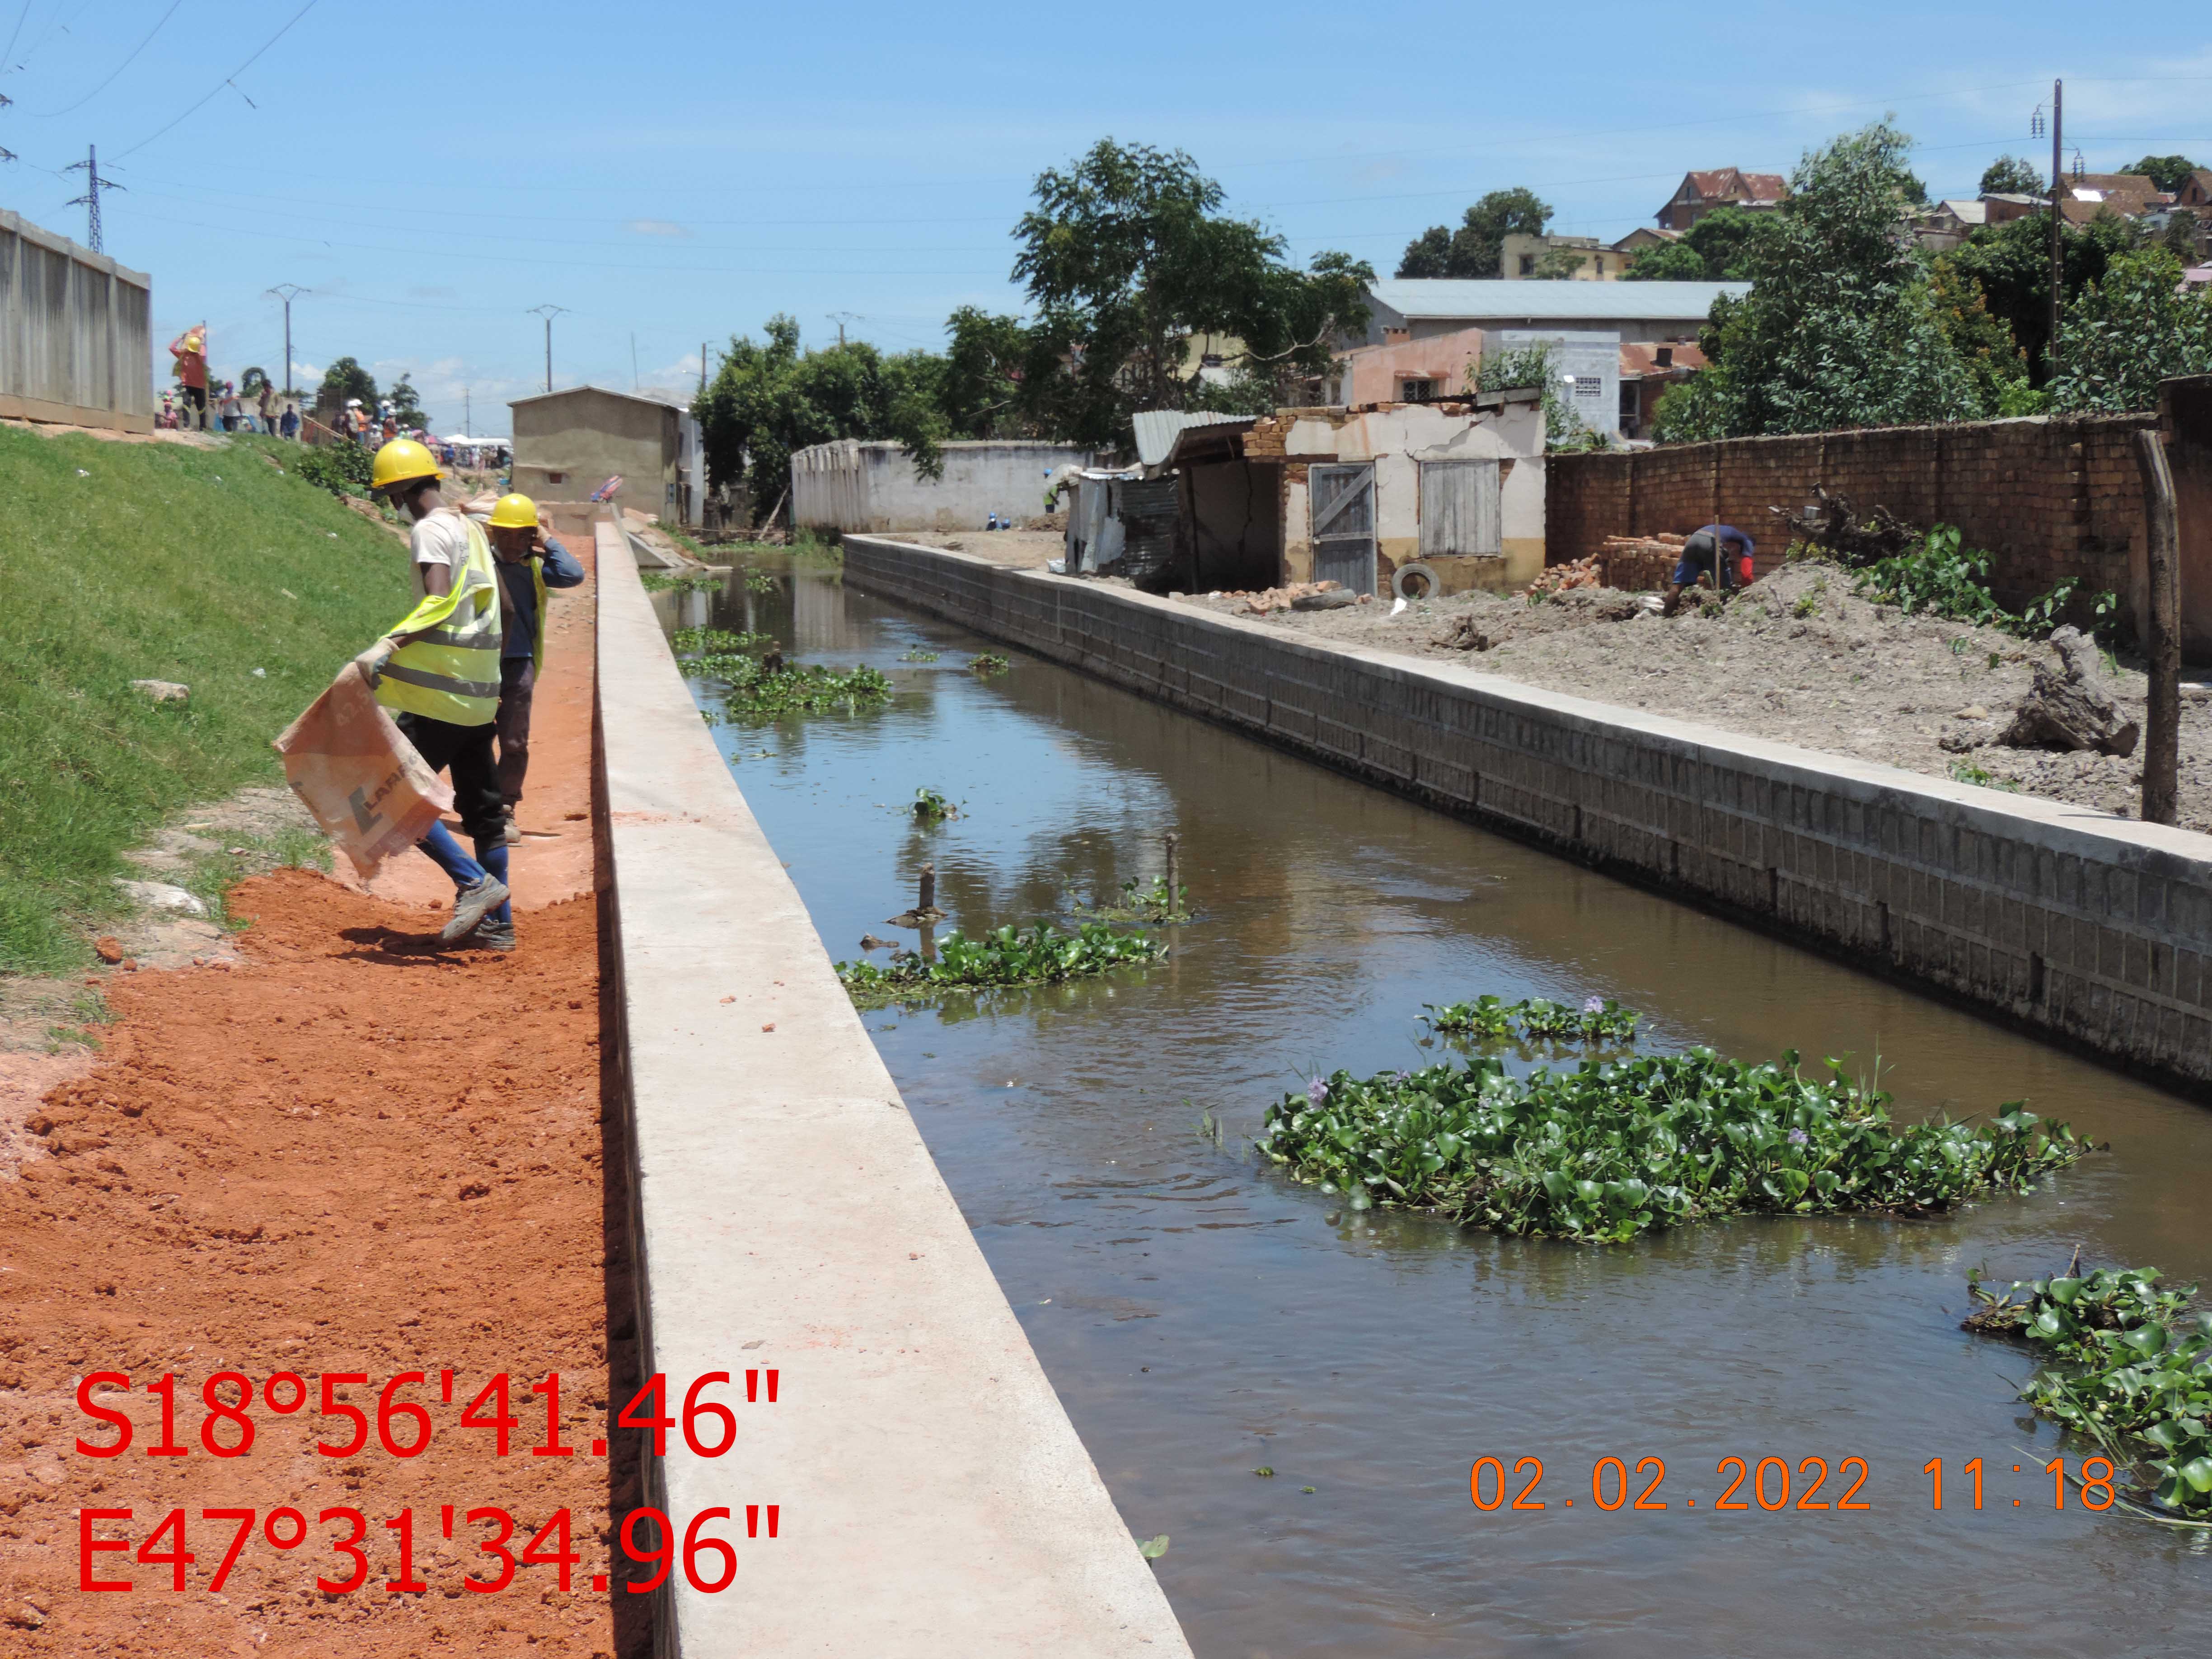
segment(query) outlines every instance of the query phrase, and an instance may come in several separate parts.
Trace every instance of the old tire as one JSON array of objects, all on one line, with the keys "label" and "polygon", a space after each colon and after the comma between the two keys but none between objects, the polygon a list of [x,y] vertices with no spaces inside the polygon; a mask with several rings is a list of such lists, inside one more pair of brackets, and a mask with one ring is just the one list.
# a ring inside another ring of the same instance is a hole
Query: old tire
[{"label": "old tire", "polygon": [[1409,600],[1435,597],[1440,592],[1440,580],[1432,566],[1425,562],[1417,560],[1401,564],[1394,571],[1390,579],[1390,588],[1394,596]]}]

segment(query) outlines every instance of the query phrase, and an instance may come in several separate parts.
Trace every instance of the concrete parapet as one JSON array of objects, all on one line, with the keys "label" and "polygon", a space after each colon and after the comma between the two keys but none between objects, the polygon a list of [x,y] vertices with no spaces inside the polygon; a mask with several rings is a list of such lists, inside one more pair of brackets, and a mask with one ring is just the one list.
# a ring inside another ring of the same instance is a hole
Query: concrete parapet
[{"label": "concrete parapet", "polygon": [[1307,640],[1140,593],[875,538],[845,538],[846,580],[1475,820],[1558,846],[1797,938],[1929,984],[2035,1030],[2203,1095],[2212,1076],[2212,838],[1589,702],[1441,663]]},{"label": "concrete parapet", "polygon": [[[706,1372],[778,1369],[778,1403],[745,1405],[742,1386],[702,1396],[734,1403],[738,1437],[726,1455],[698,1458],[672,1433],[665,1458],[647,1460],[646,1500],[684,1526],[712,1506],[737,1516],[707,1531],[735,1539],[740,1572],[728,1590],[705,1595],[674,1577],[656,1607],[656,1651],[664,1656],[1124,1656],[1188,1659],[1189,1649],[841,986],[799,897],[750,813],[684,684],[619,532],[599,526],[599,834],[608,862],[603,899],[620,1026],[606,1059],[619,1068],[642,1370],[666,1374],[672,1415],[691,1380]],[[779,1504],[778,1539],[744,1537],[746,1505]]]}]

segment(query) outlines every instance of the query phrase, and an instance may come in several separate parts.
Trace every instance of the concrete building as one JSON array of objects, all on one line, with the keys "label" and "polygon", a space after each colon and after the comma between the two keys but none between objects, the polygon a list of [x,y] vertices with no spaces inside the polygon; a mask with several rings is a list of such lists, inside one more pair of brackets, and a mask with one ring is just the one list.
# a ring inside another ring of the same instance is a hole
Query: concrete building
[{"label": "concrete building", "polygon": [[705,465],[697,422],[679,394],[651,392],[625,392],[586,385],[512,401],[514,489],[536,499],[582,501],[617,475],[623,481],[611,498],[621,505],[678,526],[698,526],[706,498]]},{"label": "concrete building", "polygon": [[1370,325],[1363,343],[1378,345],[1415,340],[1472,328],[1489,332],[1503,329],[1557,331],[1613,330],[1622,343],[1680,343],[1694,341],[1716,299],[1723,295],[1740,296],[1750,290],[1747,283],[1698,282],[1592,283],[1435,279],[1388,279],[1369,284]]},{"label": "concrete building", "polygon": [[1621,437],[1632,442],[1646,440],[1661,398],[1672,386],[1683,382],[1706,366],[1701,349],[1694,344],[1658,344],[1626,343],[1617,348],[1620,410],[1618,430]]},{"label": "concrete building", "polygon": [[1441,333],[1355,347],[1337,356],[1325,380],[1325,401],[1333,405],[1401,402],[1424,402],[1459,396],[1473,389],[1469,370],[1480,359],[1485,345],[1482,329],[1471,327]]},{"label": "concrete building", "polygon": [[992,514],[1018,524],[1042,514],[1044,493],[1055,471],[1064,465],[1090,465],[1093,453],[1079,446],[1026,440],[955,441],[943,445],[943,472],[935,481],[921,475],[899,444],[891,441],[842,440],[803,448],[792,456],[792,523],[798,527],[843,532],[982,529]]},{"label": "concrete building", "polygon": [[1747,173],[1731,167],[1686,173],[1680,185],[1654,216],[1660,228],[1684,232],[1707,213],[1723,205],[1753,211],[1772,210],[1789,195],[1788,180],[1781,174]]},{"label": "concrete building", "polygon": [[0,210],[0,417],[142,432],[154,428],[150,277],[8,211]]},{"label": "concrete building", "polygon": [[1510,232],[1501,240],[1500,277],[1510,281],[1548,278],[1547,258],[1554,268],[1576,261],[1563,280],[1608,282],[1619,280],[1632,261],[1637,248],[1606,244],[1595,237],[1558,234],[1537,235]]},{"label": "concrete building", "polygon": [[1401,570],[1431,592],[1512,588],[1534,578],[1545,562],[1545,420],[1536,389],[1479,394],[1459,403],[1278,410],[1273,415],[1193,426],[1179,433],[1166,460],[1178,473],[1188,582],[1200,591],[1265,587],[1283,583],[1331,579],[1359,593],[1387,593]]}]

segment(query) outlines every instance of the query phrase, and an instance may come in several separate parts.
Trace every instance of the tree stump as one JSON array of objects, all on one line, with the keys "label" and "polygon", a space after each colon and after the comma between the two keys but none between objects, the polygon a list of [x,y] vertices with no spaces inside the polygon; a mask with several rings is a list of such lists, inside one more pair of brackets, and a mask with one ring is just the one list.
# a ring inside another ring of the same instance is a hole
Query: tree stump
[{"label": "tree stump", "polygon": [[2117,707],[2095,642],[2070,626],[2057,629],[2049,641],[2060,663],[2036,662],[2033,687],[1997,741],[2011,748],[2055,747],[2075,750],[2093,750],[2123,758],[2133,753],[2141,735],[2138,722],[2123,720]]}]

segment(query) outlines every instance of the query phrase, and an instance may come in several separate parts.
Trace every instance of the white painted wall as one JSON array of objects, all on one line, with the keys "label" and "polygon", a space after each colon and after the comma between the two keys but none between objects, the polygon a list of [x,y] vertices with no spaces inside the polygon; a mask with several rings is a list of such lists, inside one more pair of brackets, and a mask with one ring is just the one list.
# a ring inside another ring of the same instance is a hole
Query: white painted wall
[{"label": "white painted wall", "polygon": [[944,445],[944,475],[937,482],[921,478],[896,442],[845,440],[796,451],[792,459],[792,520],[798,526],[858,532],[894,529],[981,530],[992,513],[1018,523],[1043,514],[1043,492],[1054,469],[1070,463],[1088,464],[1091,453],[1077,446],[1025,441],[968,441]]}]

